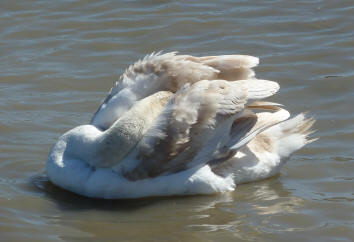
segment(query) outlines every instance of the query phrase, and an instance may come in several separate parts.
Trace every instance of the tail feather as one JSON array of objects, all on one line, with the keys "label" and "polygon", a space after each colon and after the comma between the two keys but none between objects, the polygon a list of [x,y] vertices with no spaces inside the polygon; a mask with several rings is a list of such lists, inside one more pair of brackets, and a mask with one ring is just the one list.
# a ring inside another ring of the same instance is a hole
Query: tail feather
[{"label": "tail feather", "polygon": [[288,121],[281,124],[282,129],[282,133],[285,135],[293,133],[293,134],[296,133],[307,137],[316,131],[312,129],[311,129],[315,122],[315,119],[311,117],[307,118],[305,113],[301,113],[296,116]]},{"label": "tail feather", "polygon": [[315,122],[314,118],[307,118],[305,114],[301,112],[301,114],[273,126],[260,133],[251,141],[237,152],[236,155],[225,161],[218,163],[212,167],[213,171],[217,174],[223,176],[233,175],[234,179],[237,184],[265,179],[274,175],[279,172],[282,167],[293,153],[303,147],[303,146],[318,139],[310,139],[309,137],[313,132],[312,127]]}]

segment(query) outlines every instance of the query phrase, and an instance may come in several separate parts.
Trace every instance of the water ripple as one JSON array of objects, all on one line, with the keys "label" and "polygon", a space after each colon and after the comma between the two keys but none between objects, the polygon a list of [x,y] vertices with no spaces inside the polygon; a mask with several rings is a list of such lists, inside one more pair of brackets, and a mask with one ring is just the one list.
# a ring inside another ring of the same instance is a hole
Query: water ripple
[{"label": "water ripple", "polygon": [[[322,241],[340,240],[353,241],[353,165],[354,115],[352,105],[354,101],[353,69],[354,51],[354,8],[351,0],[328,1],[320,0],[286,1],[274,0],[265,2],[240,0],[208,1],[97,1],[71,0],[51,2],[35,0],[0,3],[0,173],[0,233],[5,240],[30,241],[87,241],[118,240],[137,241],[148,238],[153,241],[230,241],[234,240],[253,241],[295,241],[315,238]],[[110,87],[128,65],[150,52],[161,50],[202,55],[238,53],[261,56],[261,64],[256,70],[258,77],[279,81],[282,88],[274,100],[285,104],[292,113],[307,111],[317,119],[315,136],[321,138],[294,155],[279,176],[262,182],[239,186],[236,192],[224,196],[190,197],[106,202],[84,199],[51,186],[45,175],[34,184],[30,180],[44,169],[49,149],[59,135],[74,126],[87,123]]]}]

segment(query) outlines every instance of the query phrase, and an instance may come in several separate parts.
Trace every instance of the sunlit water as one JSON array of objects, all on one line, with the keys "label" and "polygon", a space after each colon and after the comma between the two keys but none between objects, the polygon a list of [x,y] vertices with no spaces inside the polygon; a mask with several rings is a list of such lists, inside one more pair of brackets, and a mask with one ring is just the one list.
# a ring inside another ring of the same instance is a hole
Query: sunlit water
[{"label": "sunlit water", "polygon": [[[354,237],[354,8],[353,0],[261,1],[176,1],[89,1],[84,0],[50,1],[30,0],[14,1],[0,1],[0,241],[301,241],[352,241]],[[293,113],[307,111],[317,119],[315,136],[321,138],[295,154],[279,175],[267,180],[238,186],[235,192],[212,196],[199,196],[145,199],[124,201],[107,201],[87,199],[58,189],[48,182],[44,170],[49,150],[61,134],[77,125],[87,123],[114,82],[128,65],[146,54],[157,50],[178,51],[185,54],[206,55],[240,53],[261,57],[261,65],[256,69],[258,77],[278,81],[283,89],[271,100],[283,103]]]}]

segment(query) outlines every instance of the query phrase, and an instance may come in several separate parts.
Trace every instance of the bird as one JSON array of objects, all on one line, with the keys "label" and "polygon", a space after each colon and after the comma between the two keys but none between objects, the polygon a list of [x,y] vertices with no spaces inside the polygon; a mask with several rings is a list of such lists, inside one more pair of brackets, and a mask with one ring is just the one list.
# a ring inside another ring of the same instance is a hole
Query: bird
[{"label": "bird", "polygon": [[46,165],[46,173],[52,183],[66,190],[88,197],[110,199],[126,199],[147,197],[210,194],[234,191],[239,184],[261,180],[276,175],[295,151],[316,140],[310,137],[315,120],[304,113],[293,116],[280,104],[263,100],[274,95],[280,88],[277,82],[257,78],[253,69],[259,64],[259,58],[247,55],[224,55],[199,57],[171,52],[166,53],[158,52],[148,55],[128,67],[111,89],[88,124],[81,125],[70,130],[60,136],[49,153]]}]

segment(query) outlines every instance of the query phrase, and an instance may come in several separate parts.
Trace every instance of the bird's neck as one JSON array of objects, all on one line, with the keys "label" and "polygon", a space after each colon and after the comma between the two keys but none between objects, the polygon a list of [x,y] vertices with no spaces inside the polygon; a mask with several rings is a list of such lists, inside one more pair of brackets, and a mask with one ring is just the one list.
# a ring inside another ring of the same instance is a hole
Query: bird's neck
[{"label": "bird's neck", "polygon": [[88,143],[89,151],[89,156],[87,162],[91,165],[97,167],[111,167],[123,160],[126,156],[138,143],[146,132],[152,125],[154,121],[161,112],[168,101],[172,94],[168,92],[158,92],[138,102],[123,116],[113,123],[111,127],[98,136],[96,138],[94,142]]}]

